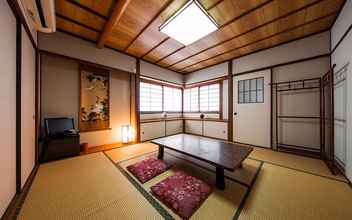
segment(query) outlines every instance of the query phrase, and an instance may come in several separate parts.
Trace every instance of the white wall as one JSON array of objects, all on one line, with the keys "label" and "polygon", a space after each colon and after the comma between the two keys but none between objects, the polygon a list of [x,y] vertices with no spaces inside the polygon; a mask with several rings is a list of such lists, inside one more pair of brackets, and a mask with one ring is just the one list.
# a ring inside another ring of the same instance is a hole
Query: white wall
[{"label": "white wall", "polygon": [[[319,120],[284,119],[281,119],[280,128],[280,140],[285,143],[296,145],[301,145],[316,148],[319,146],[320,136],[319,138],[320,128]],[[279,93],[279,103],[280,115],[290,115],[313,116],[320,116],[320,107],[319,102],[320,98],[319,89],[315,90],[310,90],[295,92],[285,93]],[[306,78],[313,78],[320,77],[329,70],[330,62],[330,57],[324,57],[316,59],[297,63],[273,68],[273,82],[277,82],[298,80]],[[275,135],[276,124],[275,117],[273,120],[273,132]],[[276,100],[274,95],[273,100],[273,104],[275,107]],[[273,107],[273,114],[276,114],[276,109]],[[273,140],[275,146],[275,137]]]},{"label": "white wall", "polygon": [[1,148],[0,159],[0,219],[16,192],[16,111],[16,20],[6,1],[0,1],[0,22],[2,30],[2,34],[0,36],[0,59],[2,62],[1,68],[2,72],[0,75],[0,98],[4,104],[0,107],[0,115],[3,116],[0,125],[0,130],[1,134],[0,143]]},{"label": "white wall", "polygon": [[329,53],[330,33],[331,32],[327,31],[322,33],[314,35],[310,37],[304,38],[300,40],[294,41],[290,43],[275,47],[233,60],[233,68],[234,74],[252,70],[260,68],[263,68],[292,61],[303,59]]},{"label": "white wall", "polygon": [[222,63],[208,68],[197,71],[194,72],[186,75],[185,78],[185,83],[188,84],[194,83],[207,80],[225,76],[229,75],[228,74],[228,64],[226,63]]},{"label": "white wall", "polygon": [[351,24],[352,18],[352,2],[351,0],[347,0],[345,4],[343,9],[341,11],[338,18],[335,23],[331,30],[331,48],[333,49],[344,34]]},{"label": "white wall", "polygon": [[39,47],[40,49],[66,56],[80,59],[86,61],[126,71],[135,73],[136,59],[132,57],[107,48],[99,49],[93,43],[76,38],[61,32],[57,32],[53,34],[47,34],[39,33]]},{"label": "white wall", "polygon": [[[76,128],[78,128],[79,92],[79,65],[76,61],[52,55],[42,55],[42,117],[70,116],[75,118]],[[97,146],[121,142],[121,125],[130,124],[130,75],[125,72],[111,71],[110,84],[110,124],[111,130],[106,130],[81,133],[81,142],[88,142],[89,146]]]},{"label": "white wall", "polygon": [[[331,57],[332,64],[336,64],[334,71],[339,71],[343,66],[348,65],[347,69],[345,71],[347,88],[346,91],[346,121],[347,128],[346,129],[347,136],[346,145],[346,162],[345,171],[348,178],[352,181],[352,136],[349,134],[352,134],[352,85],[352,68],[351,64],[352,60],[352,32],[351,30],[334,52]],[[332,48],[334,48],[337,43],[341,38],[344,33],[345,33],[352,23],[352,0],[347,0],[347,1],[338,18],[335,24],[332,29],[331,35],[332,39]]]},{"label": "white wall", "polygon": [[21,98],[21,164],[21,183],[23,188],[26,181],[33,169],[35,164],[35,96],[36,66],[36,53],[24,28],[22,26],[22,59]]},{"label": "white wall", "polygon": [[144,61],[141,61],[140,66],[140,74],[144,76],[148,76],[152,78],[156,78],[157,79],[175,83],[179,84],[183,84],[184,80],[184,75],[180,74],[170,70],[163,68],[160,67]]}]

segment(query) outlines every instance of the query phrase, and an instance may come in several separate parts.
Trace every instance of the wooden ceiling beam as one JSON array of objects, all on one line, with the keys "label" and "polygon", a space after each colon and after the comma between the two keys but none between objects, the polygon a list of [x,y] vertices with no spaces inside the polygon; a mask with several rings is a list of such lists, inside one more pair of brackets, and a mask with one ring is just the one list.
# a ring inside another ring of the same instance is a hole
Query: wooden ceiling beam
[{"label": "wooden ceiling beam", "polygon": [[327,18],[331,16],[336,16],[337,12],[334,12],[327,15],[319,17],[308,22],[298,25],[292,27],[268,36],[252,42],[246,44],[229,50],[216,55],[206,59],[202,60],[190,65],[186,66],[179,70],[177,71],[181,71],[181,72],[188,68],[198,64],[215,58],[223,55],[240,49],[251,45],[277,36],[284,33],[292,31],[305,26],[313,23],[323,19]]},{"label": "wooden ceiling beam", "polygon": [[105,23],[103,31],[99,38],[97,45],[98,48],[103,48],[110,34],[111,34],[114,27],[120,20],[122,16],[126,10],[131,0],[119,0],[116,4],[108,21]]},{"label": "wooden ceiling beam", "polygon": [[299,8],[288,13],[271,20],[260,25],[252,28],[247,31],[234,36],[230,38],[215,44],[198,52],[193,54],[167,66],[166,68],[169,68],[190,58],[200,54],[206,51],[221,45],[230,41],[234,39],[242,36],[248,33],[256,30],[270,24],[282,19],[284,19],[292,15],[315,5],[322,1],[323,0],[318,0]]},{"label": "wooden ceiling beam", "polygon": [[168,0],[164,5],[156,14],[149,22],[133,39],[123,50],[123,51],[127,51],[128,50],[130,46],[132,46],[135,41],[143,34],[141,33],[144,33],[146,29],[150,27],[150,26],[160,15],[173,1],[174,0]]}]

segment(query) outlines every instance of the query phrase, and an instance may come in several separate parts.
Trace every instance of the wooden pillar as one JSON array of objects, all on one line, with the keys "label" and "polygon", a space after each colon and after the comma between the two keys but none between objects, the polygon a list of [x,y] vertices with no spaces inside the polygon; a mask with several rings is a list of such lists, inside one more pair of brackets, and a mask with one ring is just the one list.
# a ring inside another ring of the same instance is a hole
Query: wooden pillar
[{"label": "wooden pillar", "polygon": [[135,107],[136,125],[136,140],[138,144],[141,140],[140,133],[140,61],[138,58],[136,61],[136,66],[135,83]]},{"label": "wooden pillar", "polygon": [[229,141],[233,141],[233,114],[234,116],[233,109],[233,79],[232,75],[233,69],[232,61],[231,59],[228,63],[228,139]]}]

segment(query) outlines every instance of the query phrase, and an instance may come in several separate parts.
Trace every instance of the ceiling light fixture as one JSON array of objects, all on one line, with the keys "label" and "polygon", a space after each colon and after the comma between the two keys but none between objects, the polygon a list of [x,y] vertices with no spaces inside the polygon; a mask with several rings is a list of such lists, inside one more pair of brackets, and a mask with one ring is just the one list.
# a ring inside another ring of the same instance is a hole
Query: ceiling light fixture
[{"label": "ceiling light fixture", "polygon": [[164,23],[159,29],[163,33],[174,39],[187,46],[188,45],[217,30],[218,28],[217,24],[197,0],[192,0],[188,2]]}]

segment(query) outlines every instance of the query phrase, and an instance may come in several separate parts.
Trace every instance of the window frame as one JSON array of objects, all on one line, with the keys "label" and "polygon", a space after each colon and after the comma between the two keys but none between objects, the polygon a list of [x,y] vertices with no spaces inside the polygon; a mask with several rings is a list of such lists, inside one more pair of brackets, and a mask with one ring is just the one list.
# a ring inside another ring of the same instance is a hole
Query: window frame
[{"label": "window frame", "polygon": [[[139,83],[145,83],[157,85],[162,87],[162,110],[160,111],[139,111],[140,114],[154,114],[166,112],[167,113],[182,113],[183,107],[183,95],[184,89],[180,86],[173,85],[165,83],[155,81],[146,79],[145,78],[141,78]],[[164,111],[165,106],[164,105],[164,87],[167,87],[181,90],[181,110],[179,111]],[[141,101],[140,97],[138,101],[138,103],[140,107],[140,101]],[[140,90],[139,92],[139,97],[140,95]]]},{"label": "window frame", "polygon": [[[238,80],[237,83],[237,104],[261,104],[265,102],[264,97],[264,78],[263,76],[261,77],[256,77],[248,79]],[[242,100],[242,102],[240,102],[240,94],[245,94],[247,91],[249,94],[249,100],[247,103],[245,100],[245,95],[243,95]],[[252,102],[251,97],[251,92],[252,92],[255,91],[256,93],[256,101],[254,102]],[[256,89],[254,90],[251,89],[251,82],[252,80],[256,80]],[[257,85],[258,79],[262,79],[262,89],[258,89],[258,83]],[[258,101],[258,91],[262,91],[262,101]],[[245,90],[245,82],[248,81],[249,81],[249,91]],[[240,82],[243,82],[243,91],[240,92]]]},{"label": "window frame", "polygon": [[[184,90],[188,89],[197,88],[198,92],[198,111],[184,111],[184,103],[183,106],[182,107],[183,113],[206,113],[217,114],[221,114],[222,110],[223,100],[223,84],[222,86],[223,80],[220,81],[218,81],[199,84],[192,86],[191,86],[184,88]],[[213,85],[215,84],[219,84],[219,110],[217,111],[201,111],[200,108],[200,87]],[[184,98],[183,101],[184,102]]]}]

